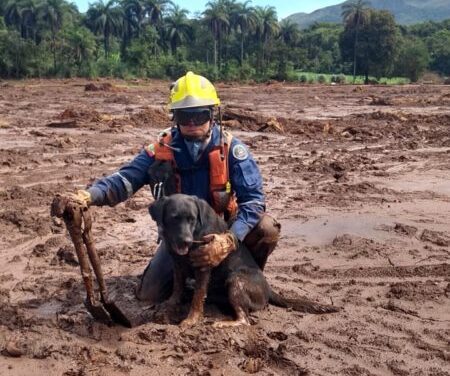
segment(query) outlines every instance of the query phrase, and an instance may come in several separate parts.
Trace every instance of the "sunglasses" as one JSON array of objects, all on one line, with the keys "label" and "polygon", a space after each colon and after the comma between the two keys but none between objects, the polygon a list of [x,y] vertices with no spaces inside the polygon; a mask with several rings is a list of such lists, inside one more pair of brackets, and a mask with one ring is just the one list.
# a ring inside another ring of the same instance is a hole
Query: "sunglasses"
[{"label": "sunglasses", "polygon": [[174,118],[175,122],[179,125],[192,125],[198,126],[202,125],[211,120],[211,110],[193,111],[185,111],[179,110],[174,112]]}]

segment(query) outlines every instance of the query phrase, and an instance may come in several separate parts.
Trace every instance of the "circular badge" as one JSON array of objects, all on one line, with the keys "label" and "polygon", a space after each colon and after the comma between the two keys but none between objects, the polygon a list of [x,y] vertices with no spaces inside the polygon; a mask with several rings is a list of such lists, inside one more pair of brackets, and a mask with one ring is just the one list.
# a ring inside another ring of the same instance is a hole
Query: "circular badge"
[{"label": "circular badge", "polygon": [[154,144],[149,144],[146,148],[146,150],[149,156],[152,157],[155,155],[155,149]]},{"label": "circular badge", "polygon": [[248,152],[246,148],[242,145],[240,144],[238,144],[234,146],[232,151],[234,158],[236,158],[238,160],[245,160],[248,156]]}]

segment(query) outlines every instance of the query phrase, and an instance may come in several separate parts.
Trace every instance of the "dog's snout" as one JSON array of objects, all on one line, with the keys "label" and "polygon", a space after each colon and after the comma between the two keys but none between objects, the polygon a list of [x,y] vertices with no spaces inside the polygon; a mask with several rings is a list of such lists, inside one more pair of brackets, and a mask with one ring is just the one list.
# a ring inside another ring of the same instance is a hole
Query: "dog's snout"
[{"label": "dog's snout", "polygon": [[183,237],[185,238],[181,238],[175,243],[177,244],[173,244],[173,248],[176,253],[180,255],[185,255],[188,253],[189,249],[193,242],[193,241],[192,237]]},{"label": "dog's snout", "polygon": [[184,243],[184,245],[188,246],[192,245],[193,241],[193,236],[190,232],[186,231],[181,231],[178,236],[178,238],[177,240],[179,244]]},{"label": "dog's snout", "polygon": [[192,238],[188,239],[185,239],[185,240],[181,242],[181,245],[184,247],[190,247],[192,244]]}]

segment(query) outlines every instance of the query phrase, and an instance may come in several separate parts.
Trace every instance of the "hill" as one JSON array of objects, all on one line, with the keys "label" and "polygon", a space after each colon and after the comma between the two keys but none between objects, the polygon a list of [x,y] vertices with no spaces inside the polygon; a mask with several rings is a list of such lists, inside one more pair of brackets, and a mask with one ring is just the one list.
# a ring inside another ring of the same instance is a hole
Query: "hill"
[{"label": "hill", "polygon": [[[407,25],[427,21],[439,21],[450,18],[450,0],[370,0],[370,7],[377,9],[383,9],[388,10],[394,14],[397,23]],[[347,1],[340,4],[319,9],[311,13],[296,13],[286,17],[299,24],[300,28],[305,28],[316,22],[341,22],[341,8],[343,4],[350,1]]]}]

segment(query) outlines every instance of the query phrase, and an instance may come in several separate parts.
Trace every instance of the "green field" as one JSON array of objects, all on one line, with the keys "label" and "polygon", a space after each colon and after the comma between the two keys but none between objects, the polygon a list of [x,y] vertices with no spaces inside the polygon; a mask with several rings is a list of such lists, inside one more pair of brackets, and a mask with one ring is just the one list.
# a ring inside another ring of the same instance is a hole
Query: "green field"
[{"label": "green field", "polygon": [[[351,84],[353,84],[353,76],[349,75],[337,74],[326,74],[309,72],[295,71],[299,81],[307,83],[324,83],[329,84],[333,82]],[[392,77],[390,78],[384,77],[377,79],[374,77],[369,77],[370,80],[376,80],[379,84],[396,85],[406,84],[411,83],[409,79],[401,77]],[[364,76],[356,76],[354,84],[364,84]]]}]

